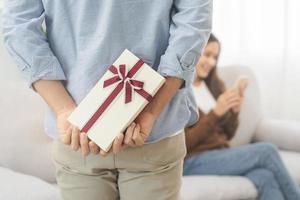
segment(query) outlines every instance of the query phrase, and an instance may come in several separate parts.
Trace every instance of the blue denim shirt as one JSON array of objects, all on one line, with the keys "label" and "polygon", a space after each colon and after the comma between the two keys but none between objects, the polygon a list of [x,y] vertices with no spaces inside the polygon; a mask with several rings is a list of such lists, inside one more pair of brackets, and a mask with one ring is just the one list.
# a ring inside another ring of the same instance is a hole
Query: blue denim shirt
[{"label": "blue denim shirt", "polygon": [[[164,76],[178,77],[185,81],[185,86],[179,90],[157,119],[150,136],[146,142],[154,142],[169,136],[185,126],[197,120],[196,106],[188,97],[190,92],[189,86],[193,77],[194,69],[203,48],[205,46],[211,30],[212,16],[212,0],[6,0],[2,17],[2,30],[4,37],[4,44],[15,60],[22,74],[27,78],[29,87],[34,82],[41,79],[46,80],[61,80],[66,88],[77,104],[82,100],[126,47]],[[53,138],[57,138],[56,118],[49,106],[45,120],[45,129],[47,134]],[[45,21],[46,31],[42,26]]]}]

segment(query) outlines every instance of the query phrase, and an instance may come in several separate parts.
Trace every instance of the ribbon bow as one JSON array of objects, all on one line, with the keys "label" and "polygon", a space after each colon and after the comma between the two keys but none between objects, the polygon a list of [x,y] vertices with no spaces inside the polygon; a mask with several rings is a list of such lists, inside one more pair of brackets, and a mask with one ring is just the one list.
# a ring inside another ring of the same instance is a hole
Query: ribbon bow
[{"label": "ribbon bow", "polygon": [[89,130],[97,120],[104,112],[113,101],[119,94],[125,86],[125,104],[126,104],[132,101],[132,94],[134,90],[136,92],[143,97],[149,102],[153,99],[152,95],[147,92],[143,89],[144,83],[144,82],[134,79],[133,78],[133,77],[138,71],[142,66],[145,63],[141,60],[139,60],[129,71],[126,75],[126,66],[125,64],[121,64],[118,68],[113,65],[110,66],[108,70],[114,74],[114,76],[104,81],[103,88],[105,88],[113,84],[118,83],[114,90],[111,93],[105,100],[89,120],[81,130],[81,132],[83,132],[87,133]]},{"label": "ribbon bow", "polygon": [[134,69],[135,65],[126,75],[126,66],[125,64],[121,64],[118,68],[113,65],[110,66],[108,70],[114,74],[114,75],[116,75],[111,78],[104,81],[103,88],[105,88],[113,84],[118,83],[117,87],[115,88],[118,88],[118,91],[123,89],[125,85],[125,104],[130,103],[132,100],[132,95],[133,91],[137,92],[139,94],[143,97],[148,101],[150,102],[152,98],[152,96],[146,92],[143,88],[144,86],[144,82],[137,80],[132,78],[133,76],[137,71],[137,69]]}]

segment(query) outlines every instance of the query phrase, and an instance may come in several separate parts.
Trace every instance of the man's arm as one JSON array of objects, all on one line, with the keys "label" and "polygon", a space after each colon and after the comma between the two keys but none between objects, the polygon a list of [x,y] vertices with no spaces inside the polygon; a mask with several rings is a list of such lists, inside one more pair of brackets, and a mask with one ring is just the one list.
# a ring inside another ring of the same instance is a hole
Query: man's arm
[{"label": "man's arm", "polygon": [[76,107],[76,103],[74,102],[72,98],[66,90],[61,81],[40,80],[33,83],[33,87],[35,91],[39,94],[52,109],[56,115],[57,116],[62,113],[75,108]]},{"label": "man's arm", "polygon": [[212,25],[212,0],[174,0],[174,7],[171,20],[170,31],[169,44],[164,54],[161,59],[158,69],[159,73],[166,77],[176,77],[184,80],[185,84],[184,83],[185,88],[191,84],[194,74],[194,70],[204,47],[206,44],[210,34]]},{"label": "man's arm", "polygon": [[[66,114],[75,108],[75,103],[64,87],[61,81],[66,79],[60,63],[52,51],[45,33],[42,28],[42,24],[45,18],[44,9],[42,0],[6,0],[2,16],[2,30],[4,38],[4,44],[9,52],[16,62],[18,67],[27,80],[29,87],[40,94],[56,114],[59,127],[60,136],[64,143],[71,144],[71,136],[75,135],[72,139],[72,145],[75,149],[79,148],[78,140],[79,134],[79,130],[74,127],[70,128],[70,124],[67,123]],[[73,138],[78,138],[75,139],[73,143]]]},{"label": "man's arm", "polygon": [[47,80],[66,80],[66,78],[58,60],[51,50],[45,33],[42,28],[42,24],[45,18],[44,9],[42,0],[6,0],[2,15],[2,28],[4,43],[8,51],[15,60],[18,67],[27,80],[30,87],[32,88],[32,83],[40,79]]},{"label": "man's arm", "polygon": [[212,0],[174,0],[174,12],[172,15],[170,30],[169,44],[162,58],[157,71],[166,78],[166,82],[156,95],[151,103],[150,102],[137,118],[135,123],[128,127],[125,138],[125,143],[131,146],[139,145],[143,145],[144,141],[149,134],[153,126],[155,121],[159,115],[176,93],[179,88],[183,86],[188,87],[192,81],[194,73],[194,69],[197,63],[203,48],[206,44],[211,31],[212,15]]},{"label": "man's arm", "polygon": [[53,110],[55,113],[57,121],[57,126],[59,133],[60,140],[65,144],[70,145],[72,149],[77,151],[80,147],[83,155],[87,155],[90,151],[90,149],[95,149],[95,147],[97,152],[98,151],[95,143],[89,141],[87,137],[86,133],[80,133],[79,128],[74,126],[67,121],[67,118],[76,107],[76,104],[63,85],[61,81],[43,80],[39,80],[33,83],[33,88],[45,101]]},{"label": "man's arm", "polygon": [[168,104],[181,86],[183,82],[183,80],[175,77],[166,77],[166,81],[163,86],[162,86],[154,97],[152,101],[148,104],[144,110],[144,112],[150,112],[155,118],[159,118],[158,117],[167,104]]}]

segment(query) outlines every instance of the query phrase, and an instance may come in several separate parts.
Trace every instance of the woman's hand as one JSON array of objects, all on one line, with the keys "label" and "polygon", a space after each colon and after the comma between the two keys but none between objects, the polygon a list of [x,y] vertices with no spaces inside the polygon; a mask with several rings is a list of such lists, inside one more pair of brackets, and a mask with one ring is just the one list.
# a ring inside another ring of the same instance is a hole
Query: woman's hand
[{"label": "woman's hand", "polygon": [[243,99],[236,91],[235,91],[230,90],[226,91],[218,97],[217,104],[213,110],[215,114],[221,117],[225,114],[231,109],[232,109],[236,112],[240,111],[239,110]]},{"label": "woman's hand", "polygon": [[242,97],[240,96],[237,106],[233,107],[232,110],[234,113],[239,113],[241,109],[242,104],[244,100],[244,99],[243,95]]}]

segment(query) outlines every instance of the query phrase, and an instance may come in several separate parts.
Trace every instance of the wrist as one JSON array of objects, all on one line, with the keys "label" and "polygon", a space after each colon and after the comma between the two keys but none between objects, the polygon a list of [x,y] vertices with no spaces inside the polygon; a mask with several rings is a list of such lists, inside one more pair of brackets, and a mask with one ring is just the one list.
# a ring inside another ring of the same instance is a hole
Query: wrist
[{"label": "wrist", "polygon": [[221,111],[217,108],[215,108],[212,110],[215,115],[219,118],[223,116],[225,114],[221,112],[223,111]]},{"label": "wrist", "polygon": [[66,104],[58,108],[54,109],[54,111],[56,115],[56,116],[66,113],[73,111],[76,107],[76,104],[74,103],[69,102],[71,103],[67,104]]},{"label": "wrist", "polygon": [[159,115],[160,112],[159,112],[153,104],[153,103],[150,102],[144,109],[144,110],[141,112],[146,113],[150,115],[155,119],[157,119]]}]

